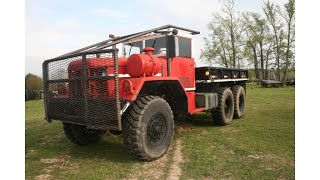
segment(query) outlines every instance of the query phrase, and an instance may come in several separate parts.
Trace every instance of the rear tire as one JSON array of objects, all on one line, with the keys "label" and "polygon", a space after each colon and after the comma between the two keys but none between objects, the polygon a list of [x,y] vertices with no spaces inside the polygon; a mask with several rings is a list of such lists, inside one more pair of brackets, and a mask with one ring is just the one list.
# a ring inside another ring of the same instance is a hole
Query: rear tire
[{"label": "rear tire", "polygon": [[244,115],[246,108],[246,96],[245,91],[243,87],[239,85],[237,85],[233,87],[232,90],[234,97],[234,118],[240,118]]},{"label": "rear tire", "polygon": [[215,124],[222,125],[228,125],[231,123],[234,113],[234,98],[231,90],[229,89],[231,88],[223,87],[219,89],[218,96],[218,107],[217,107],[211,111],[212,115],[212,118],[215,123]]},{"label": "rear tire", "polygon": [[63,126],[64,132],[68,139],[72,142],[78,145],[85,145],[96,142],[101,140],[101,138],[105,133],[105,131],[89,130],[84,126],[68,123],[63,122]]},{"label": "rear tire", "polygon": [[159,158],[164,155],[167,151],[172,141],[173,136],[174,132],[174,119],[172,111],[169,105],[165,100],[160,97],[154,96],[146,96],[142,97],[139,97],[129,108],[124,116],[123,123],[123,129],[124,143],[130,153],[136,156],[141,160],[147,161],[151,161]]}]

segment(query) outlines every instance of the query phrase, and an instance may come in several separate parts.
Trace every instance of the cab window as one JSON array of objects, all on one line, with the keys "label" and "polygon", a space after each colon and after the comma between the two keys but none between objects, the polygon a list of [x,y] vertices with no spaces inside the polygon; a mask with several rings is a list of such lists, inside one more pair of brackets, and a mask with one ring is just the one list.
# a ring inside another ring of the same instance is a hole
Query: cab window
[{"label": "cab window", "polygon": [[184,38],[180,37],[178,37],[178,45],[179,49],[178,53],[179,51],[178,56],[180,57],[184,57],[191,58],[191,39]]}]

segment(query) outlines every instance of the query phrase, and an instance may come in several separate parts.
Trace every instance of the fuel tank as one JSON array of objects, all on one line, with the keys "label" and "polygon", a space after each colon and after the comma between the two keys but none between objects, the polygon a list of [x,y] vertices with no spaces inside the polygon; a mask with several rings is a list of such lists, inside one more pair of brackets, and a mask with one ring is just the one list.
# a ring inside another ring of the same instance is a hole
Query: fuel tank
[{"label": "fuel tank", "polygon": [[157,74],[160,70],[162,66],[162,63],[160,59],[153,55],[152,54],[155,49],[151,47],[148,47],[143,49],[143,52],[145,52],[145,54],[134,54],[129,57],[127,61],[127,70],[128,74],[132,77],[151,76]]}]

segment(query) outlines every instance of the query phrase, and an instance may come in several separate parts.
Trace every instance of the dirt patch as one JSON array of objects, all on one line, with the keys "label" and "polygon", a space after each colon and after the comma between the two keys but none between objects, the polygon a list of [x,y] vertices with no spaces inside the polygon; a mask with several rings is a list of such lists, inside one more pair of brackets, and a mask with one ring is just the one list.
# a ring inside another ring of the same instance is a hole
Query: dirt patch
[{"label": "dirt patch", "polygon": [[183,158],[181,149],[182,143],[180,139],[179,138],[176,142],[176,146],[173,158],[172,166],[171,164],[169,175],[167,179],[174,180],[178,180],[182,174],[180,166],[183,162]]},{"label": "dirt patch", "polygon": [[174,127],[176,128],[173,128],[179,132],[179,133],[182,132],[188,132],[193,130],[194,128],[192,125],[184,120],[180,120],[182,119],[175,121],[175,125]]},{"label": "dirt patch", "polygon": [[276,169],[276,168],[270,165],[266,165],[262,166],[262,168],[268,171],[275,171]]},{"label": "dirt patch", "polygon": [[269,160],[277,158],[277,156],[273,154],[252,154],[254,155],[249,155],[241,157],[240,159],[245,162],[249,162],[257,160],[263,160],[261,161],[268,160]]},{"label": "dirt patch", "polygon": [[275,158],[275,155],[269,154],[257,154],[253,155],[248,155],[247,158],[250,159],[271,159]]},{"label": "dirt patch", "polygon": [[62,133],[57,134],[52,136],[47,135],[41,138],[41,142],[39,143],[40,147],[43,147],[47,145],[47,144],[51,144],[56,141],[64,138],[64,134]]},{"label": "dirt patch", "polygon": [[219,129],[219,132],[226,133],[230,133],[231,132],[232,133],[240,131],[240,129],[235,127],[225,126],[227,127],[223,127]]},{"label": "dirt patch", "polygon": [[191,127],[183,126],[185,127],[181,126],[179,126],[175,128],[179,133],[185,132],[189,132],[193,130],[193,128]]},{"label": "dirt patch", "polygon": [[50,159],[41,159],[40,161],[41,163],[50,164],[60,163],[64,162],[64,159],[54,158]]},{"label": "dirt patch", "polygon": [[137,166],[133,172],[135,174],[133,174],[126,179],[128,179],[132,180],[141,179],[165,179],[174,180],[179,179],[182,173],[180,166],[183,161],[183,158],[181,148],[182,141],[178,139],[176,142],[172,161],[167,178],[165,178],[166,174],[166,170],[168,170],[168,164],[170,164],[168,154],[169,151],[171,151],[173,146],[170,146],[170,147],[167,153],[162,157],[154,161],[150,162],[144,162],[143,161],[142,166]]},{"label": "dirt patch", "polygon": [[35,180],[50,180],[51,179],[51,175],[47,174],[42,174],[44,175],[39,175],[35,177]]},{"label": "dirt patch", "polygon": [[262,154],[258,153],[258,154],[249,155],[241,157],[241,160],[245,163],[252,163],[254,161],[260,161],[264,163],[261,166],[260,164],[260,168],[265,170],[268,171],[275,171],[280,168],[279,167],[277,164],[273,163],[273,161],[279,159],[279,157],[277,155],[273,154]]},{"label": "dirt patch", "polygon": [[70,163],[70,161],[66,160],[69,157],[59,157],[59,158],[41,159],[40,158],[40,162],[47,166],[41,171],[43,173],[40,175],[36,176],[36,179],[40,179],[39,180],[43,179],[45,180],[52,179],[50,174],[54,169],[58,169],[64,171],[66,171],[75,170],[79,168],[79,165]]},{"label": "dirt patch", "polygon": [[203,180],[215,180],[217,178],[209,177],[204,177]]},{"label": "dirt patch", "polygon": [[[163,179],[163,177],[165,174],[164,170],[166,166],[168,161],[168,157],[166,153],[164,156],[154,161],[150,162],[144,162],[143,161],[142,166],[138,166],[133,172],[134,172],[128,179],[132,180],[141,179]],[[169,151],[171,149],[170,147]]]},{"label": "dirt patch", "polygon": [[26,153],[26,157],[28,157],[33,155],[37,152],[35,150],[31,149],[29,150],[27,150]]}]

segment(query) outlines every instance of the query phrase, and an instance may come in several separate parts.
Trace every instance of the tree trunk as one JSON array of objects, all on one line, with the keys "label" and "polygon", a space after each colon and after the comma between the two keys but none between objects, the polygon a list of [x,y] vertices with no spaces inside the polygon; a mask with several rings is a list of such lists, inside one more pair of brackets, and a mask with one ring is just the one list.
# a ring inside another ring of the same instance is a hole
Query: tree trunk
[{"label": "tree trunk", "polygon": [[260,79],[259,75],[258,64],[257,58],[257,54],[255,49],[253,49],[254,55],[254,63],[255,71],[256,79]]},{"label": "tree trunk", "polygon": [[261,63],[260,61],[261,65],[261,78],[260,76],[261,80],[260,78],[261,81],[265,75],[264,66],[263,50],[263,42],[261,41],[259,42],[260,50],[260,59]]},{"label": "tree trunk", "polygon": [[223,60],[226,66],[227,69],[228,67],[227,57],[226,54],[225,49],[223,46]]},{"label": "tree trunk", "polygon": [[257,54],[256,49],[253,44],[250,44],[250,46],[252,49],[254,57],[254,61],[255,75],[256,79],[260,79],[259,75],[258,64],[258,60],[257,56],[258,58]]},{"label": "tree trunk", "polygon": [[[270,78],[268,78],[269,74],[269,70],[267,69],[266,68],[265,73],[264,79],[266,80]],[[267,64],[266,67],[268,67]]]},{"label": "tree trunk", "polygon": [[232,56],[233,68],[236,68],[236,57],[235,59],[236,55],[235,43],[233,31],[231,32],[231,36],[232,50]]},{"label": "tree trunk", "polygon": [[287,81],[286,80],[287,72],[289,64],[289,57],[290,43],[291,33],[290,31],[291,27],[291,23],[289,23],[288,26],[288,31],[287,42],[286,57],[285,64],[284,75],[282,81],[283,82]]},{"label": "tree trunk", "polygon": [[280,52],[280,48],[279,46],[278,37],[276,31],[277,30],[274,30],[275,32],[276,45],[276,49],[277,53],[276,56],[277,70],[277,79],[278,81],[282,80],[279,78],[281,77],[280,74],[280,56],[279,58],[280,54],[279,56]]},{"label": "tree trunk", "polygon": [[230,19],[230,27],[229,25],[230,31],[231,44],[232,48],[232,64],[233,68],[236,68],[236,55],[235,40],[234,29],[235,31],[234,27],[235,28],[234,26],[233,15],[230,11],[229,13]]},{"label": "tree trunk", "polygon": [[264,79],[269,79],[269,72],[268,67],[269,69],[268,65],[269,57],[269,52],[267,52],[266,57],[266,64],[265,65],[266,67]]},{"label": "tree trunk", "polygon": [[265,63],[266,68],[266,72],[265,79],[270,79],[269,76],[269,72],[270,74],[269,69],[269,56],[271,52],[272,44],[269,44],[268,51],[267,49],[266,56],[266,65]]}]

